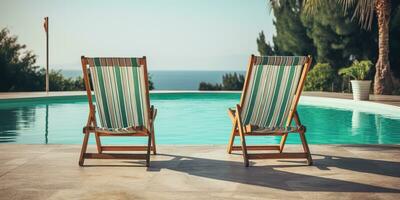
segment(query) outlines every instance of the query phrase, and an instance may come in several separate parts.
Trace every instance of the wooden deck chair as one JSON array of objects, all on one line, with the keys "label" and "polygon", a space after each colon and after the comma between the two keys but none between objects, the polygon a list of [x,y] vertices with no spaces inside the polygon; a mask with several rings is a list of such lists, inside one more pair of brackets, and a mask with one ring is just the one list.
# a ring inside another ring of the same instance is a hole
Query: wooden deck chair
[{"label": "wooden deck chair", "polygon": [[[83,166],[85,159],[141,159],[146,160],[146,166],[149,166],[150,158],[150,152],[156,153],[154,130],[154,122],[156,115],[156,109],[152,106],[150,107],[146,57],[140,58],[89,58],[82,56],[81,59],[85,85],[88,98],[90,111],[87,123],[83,129],[84,137],[79,161],[79,165]],[[148,137],[148,144],[144,146],[102,146],[100,136],[139,136]],[[97,153],[86,153],[88,141],[90,133],[94,133],[97,146]],[[112,151],[145,151],[141,154],[137,153],[104,153]],[[96,99],[96,106],[94,105],[91,88],[93,85],[94,95]],[[98,126],[95,113],[96,107],[97,109],[100,125]],[[91,77],[89,80],[89,72]]]},{"label": "wooden deck chair", "polygon": [[[306,128],[301,123],[296,109],[311,62],[311,57],[287,56],[276,56],[260,57],[252,55],[250,60],[242,94],[240,104],[236,105],[236,109],[229,109],[228,112],[233,124],[233,128],[228,146],[228,153],[235,151],[243,151],[244,165],[249,167],[249,160],[256,159],[295,158],[306,158],[308,165],[312,165],[312,159],[305,135]],[[280,145],[273,145],[263,146],[259,145],[251,146],[246,146],[246,136],[282,136]],[[299,133],[304,152],[298,153],[283,153],[284,146],[289,133]],[[273,150],[278,151],[275,153],[248,153],[248,151],[259,151]],[[234,142],[235,136],[240,136],[241,146],[234,146]],[[293,118],[296,126],[291,126]]]}]

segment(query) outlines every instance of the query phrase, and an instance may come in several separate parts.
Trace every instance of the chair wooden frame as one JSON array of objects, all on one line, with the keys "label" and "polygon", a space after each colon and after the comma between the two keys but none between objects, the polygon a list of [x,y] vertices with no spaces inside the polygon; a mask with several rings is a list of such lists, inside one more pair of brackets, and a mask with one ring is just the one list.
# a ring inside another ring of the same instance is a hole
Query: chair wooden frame
[{"label": "chair wooden frame", "polygon": [[[96,129],[97,127],[97,123],[95,115],[95,107],[93,103],[92,92],[89,78],[88,67],[88,58],[82,56],[81,59],[84,82],[89,104],[89,116],[86,125],[83,129],[84,137],[79,160],[79,165],[83,167],[85,159],[132,159],[145,160],[147,168],[150,164],[150,153],[156,154],[156,148],[154,130],[154,122],[157,112],[153,105],[150,108],[149,92],[146,57],[139,58],[139,62],[144,71],[145,77],[144,76],[147,99],[148,113],[149,118],[147,126],[151,129],[141,128],[135,128],[131,130],[135,133],[113,133],[109,131]],[[112,136],[116,137],[123,136],[135,136],[148,137],[148,142],[146,146],[102,146],[100,138],[102,136]],[[88,140],[91,133],[94,133],[97,149],[97,153],[87,153]],[[111,151],[122,151],[126,152],[137,151],[146,151],[146,154],[130,153],[103,153]]]},{"label": "chair wooden frame", "polygon": [[[300,79],[295,94],[288,118],[286,122],[286,126],[289,126],[294,118],[297,130],[289,132],[259,133],[252,132],[251,128],[244,127],[241,118],[241,108],[243,107],[245,96],[249,86],[248,82],[255,63],[255,56],[251,55],[241,98],[240,103],[236,105],[236,110],[230,109],[228,110],[228,114],[231,119],[233,126],[227,150],[230,155],[234,151],[242,151],[245,166],[249,167],[249,160],[258,159],[292,159],[307,158],[307,165],[312,165],[312,158],[305,135],[306,129],[301,123],[299,116],[296,109],[305,82],[306,76],[309,70],[312,61],[311,56],[308,56],[301,73]],[[297,153],[285,153],[283,152],[287,137],[289,133],[299,133],[304,152]],[[258,145],[250,146],[246,145],[246,136],[282,136],[279,145]],[[247,153],[250,151],[265,151],[272,150],[279,151],[276,153]],[[234,146],[234,140],[236,136],[240,136],[241,146]]]}]

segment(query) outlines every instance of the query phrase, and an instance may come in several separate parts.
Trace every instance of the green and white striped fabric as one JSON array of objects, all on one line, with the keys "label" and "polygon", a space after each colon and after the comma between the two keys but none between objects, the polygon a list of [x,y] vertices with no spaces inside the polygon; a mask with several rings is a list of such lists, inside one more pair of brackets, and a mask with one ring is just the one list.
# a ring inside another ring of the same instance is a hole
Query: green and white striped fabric
[{"label": "green and white striped fabric", "polygon": [[250,125],[260,127],[283,127],[291,125],[286,123],[293,102],[295,93],[297,89],[303,67],[308,57],[288,56],[269,56],[267,57],[255,57],[254,65],[253,65],[249,79],[248,86],[243,103],[241,116],[244,125]]},{"label": "green and white striped fabric", "polygon": [[148,128],[149,110],[147,102],[149,97],[146,94],[146,89],[145,78],[146,76],[143,65],[140,65],[140,58],[88,58],[88,61],[94,93],[96,99],[97,111],[102,128],[113,130],[118,130],[134,127],[141,127]]}]

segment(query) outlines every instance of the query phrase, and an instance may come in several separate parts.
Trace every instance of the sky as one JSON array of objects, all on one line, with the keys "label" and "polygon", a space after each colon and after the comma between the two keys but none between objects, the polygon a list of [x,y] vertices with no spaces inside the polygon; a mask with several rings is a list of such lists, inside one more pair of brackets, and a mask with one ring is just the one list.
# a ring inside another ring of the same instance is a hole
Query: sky
[{"label": "sky", "polygon": [[44,66],[45,62],[45,34],[43,26],[44,17],[49,16],[50,68],[56,69],[81,70],[80,55],[98,57],[103,56],[136,57],[147,56],[149,70],[245,70],[250,54],[257,54],[256,39],[260,31],[264,31],[267,39],[270,43],[275,32],[272,15],[265,0],[115,0],[111,1],[97,0],[0,0],[0,28],[8,28],[12,34],[18,36],[18,41],[23,44],[37,56],[37,65]]}]

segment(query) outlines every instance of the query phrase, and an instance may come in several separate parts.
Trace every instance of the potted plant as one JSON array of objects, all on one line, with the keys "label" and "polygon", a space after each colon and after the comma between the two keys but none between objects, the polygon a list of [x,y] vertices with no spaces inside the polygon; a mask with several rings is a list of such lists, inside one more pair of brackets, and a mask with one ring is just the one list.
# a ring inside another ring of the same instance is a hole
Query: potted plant
[{"label": "potted plant", "polygon": [[367,80],[367,78],[369,71],[372,66],[373,65],[371,61],[367,60],[360,61],[356,60],[352,63],[352,65],[346,68],[339,70],[339,75],[352,79],[351,82],[353,94],[353,99],[356,100],[369,100],[369,95],[371,83],[371,80]]}]

